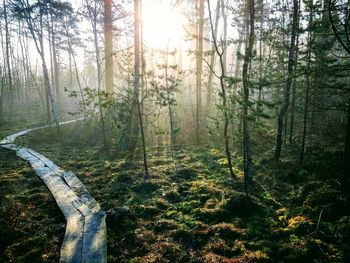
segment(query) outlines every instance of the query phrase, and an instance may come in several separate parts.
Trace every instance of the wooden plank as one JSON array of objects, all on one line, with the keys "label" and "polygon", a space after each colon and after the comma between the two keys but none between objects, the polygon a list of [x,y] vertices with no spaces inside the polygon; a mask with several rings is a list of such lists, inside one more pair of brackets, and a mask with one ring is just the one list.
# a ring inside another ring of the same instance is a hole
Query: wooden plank
[{"label": "wooden plank", "polygon": [[60,254],[60,258],[59,263],[79,263],[83,262],[82,254],[83,250],[84,225],[84,217],[80,215],[75,217],[71,217],[67,222],[65,236],[61,247]]},{"label": "wooden plank", "polygon": [[107,250],[105,242],[107,233],[106,232],[106,225],[105,220],[106,216],[104,212],[95,213],[86,217],[85,218],[84,234],[83,245],[83,261],[81,262],[88,263],[92,263],[107,262]]},{"label": "wooden plank", "polygon": [[82,202],[94,212],[99,212],[101,209],[99,205],[81,181],[76,177],[74,173],[70,171],[65,171],[67,172],[63,172],[61,176],[69,186],[79,197]]}]

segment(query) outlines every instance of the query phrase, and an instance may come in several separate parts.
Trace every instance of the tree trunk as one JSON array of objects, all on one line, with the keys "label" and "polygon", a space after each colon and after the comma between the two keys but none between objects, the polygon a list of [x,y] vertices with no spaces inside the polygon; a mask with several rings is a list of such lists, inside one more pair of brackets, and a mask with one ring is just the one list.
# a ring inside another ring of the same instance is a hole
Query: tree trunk
[{"label": "tree trunk", "polygon": [[[212,84],[214,75],[212,71],[210,70],[209,69],[208,77],[206,103],[207,112],[209,112],[212,103],[213,89]],[[217,37],[218,28],[218,24],[220,15],[220,1],[217,1],[216,10],[215,20],[214,25],[214,36]],[[212,51],[210,58],[210,63],[209,61],[210,68],[214,70],[215,62],[215,53],[216,55],[214,44],[212,44],[211,52]]]},{"label": "tree trunk", "polygon": [[140,102],[139,94],[141,81],[141,59],[142,57],[141,50],[141,1],[140,0],[134,0],[134,13],[135,23],[134,28],[135,26],[134,35],[134,69],[134,103],[136,103],[137,109],[137,115],[139,122],[139,128],[136,124],[138,122],[135,122],[134,130],[131,131],[134,136],[134,140],[132,140],[132,152],[136,148],[139,129],[140,127],[142,146],[143,155],[144,171],[144,179],[149,179],[150,175],[149,175],[147,159],[146,143],[145,138],[143,117],[141,108],[142,108],[141,104],[144,102],[142,97]]},{"label": "tree trunk", "polygon": [[[227,72],[227,52],[227,36],[228,18],[227,13],[226,13],[224,0],[221,0],[221,9],[223,21],[223,40],[222,38],[223,44],[223,61],[224,71]],[[227,4],[227,1],[226,2]]]},{"label": "tree trunk", "polygon": [[172,106],[170,102],[171,100],[170,94],[170,90],[168,78],[168,70],[169,64],[168,66],[169,56],[169,48],[167,48],[165,66],[165,70],[164,74],[165,80],[166,93],[168,105],[169,122],[170,126],[170,145],[171,149],[174,145],[175,143],[175,133],[174,122]]},{"label": "tree trunk", "polygon": [[46,88],[47,99],[49,102],[47,106],[51,109],[52,116],[58,130],[59,125],[58,118],[58,114],[56,105],[55,101],[53,97],[52,90],[49,78],[49,75],[45,59],[44,37],[43,30],[43,25],[42,16],[40,16],[40,33],[35,34],[34,29],[33,27],[30,28],[32,35],[34,39],[38,39],[35,37],[38,36],[39,45],[36,45],[37,49],[38,47],[38,52],[40,56],[42,64],[43,75],[44,79],[44,84]]},{"label": "tree trunk", "polygon": [[[241,62],[240,55],[242,47],[243,39],[243,31],[239,30],[239,34],[237,51],[236,58],[235,70],[234,75],[235,79],[239,79],[238,78],[240,74]],[[235,83],[233,87],[233,99],[234,99],[232,103],[232,112],[235,113],[236,111],[236,105],[237,99],[236,101],[238,88],[238,83]]]},{"label": "tree trunk", "polygon": [[[97,85],[98,93],[102,92],[101,91],[101,84],[102,80],[101,71],[100,56],[100,52],[98,43],[97,26],[97,3],[98,2],[94,1],[94,8],[92,13],[91,22],[93,34],[95,51],[95,60],[97,71]],[[107,151],[108,147],[106,135],[104,118],[102,105],[101,107],[100,102],[99,105],[99,109],[101,124],[102,133],[103,139],[104,147]],[[88,1],[85,2],[88,4]]]},{"label": "tree trunk", "polygon": [[113,28],[112,7],[112,0],[104,0],[104,25],[105,47],[105,73],[106,91],[107,93],[112,94],[114,93],[113,78]]},{"label": "tree trunk", "polygon": [[58,108],[59,102],[59,68],[57,58],[56,42],[55,38],[54,27],[54,23],[52,14],[50,13],[51,14],[47,15],[47,19],[48,23],[47,28],[49,43],[50,63],[50,67],[51,79],[52,87],[51,85],[53,95],[56,100],[56,104]]},{"label": "tree trunk", "polygon": [[284,98],[283,104],[278,116],[276,144],[275,155],[275,160],[279,160],[281,154],[282,146],[282,138],[283,130],[284,118],[289,106],[290,102],[290,91],[291,87],[294,68],[296,57],[295,59],[296,51],[296,37],[298,25],[298,8],[299,0],[293,0],[293,14],[292,29],[290,43],[290,47],[288,59],[287,77],[285,85]]},{"label": "tree trunk", "polygon": [[287,144],[287,140],[288,126],[288,118],[289,112],[288,109],[284,117],[284,126],[283,133],[284,133],[282,137],[283,139],[283,144],[285,145]]},{"label": "tree trunk", "polygon": [[308,26],[309,28],[308,40],[307,53],[307,63],[306,82],[305,101],[304,106],[303,125],[302,142],[300,156],[299,160],[302,164],[304,157],[306,143],[307,127],[307,121],[309,105],[310,82],[310,67],[311,63],[312,35],[311,29],[313,24],[313,0],[311,0],[310,7],[310,14]]},{"label": "tree trunk", "polygon": [[48,34],[47,39],[48,37],[49,54],[50,72],[50,76],[52,85],[51,87],[53,91],[55,90],[54,73],[53,59],[52,50],[53,46],[52,41],[52,36],[51,38],[52,32],[51,23],[49,21],[49,15],[47,15],[47,22],[48,20],[47,31]]},{"label": "tree trunk", "polygon": [[202,86],[201,82],[202,74],[202,68],[203,46],[203,40],[204,18],[204,0],[198,0],[198,22],[197,39],[196,62],[196,138],[197,144],[199,143],[200,139],[200,133],[202,118]]},{"label": "tree trunk", "polygon": [[41,49],[40,55],[42,63],[42,68],[43,72],[44,82],[46,89],[48,99],[50,103],[50,104],[46,106],[50,107],[53,119],[58,129],[59,122],[58,124],[58,115],[56,105],[53,96],[50,82],[49,77],[49,75],[45,60],[44,48],[43,43],[43,39],[40,39],[40,43]]},{"label": "tree trunk", "polygon": [[[294,135],[294,124],[295,114],[296,94],[296,84],[297,82],[295,77],[293,81],[292,94],[292,98],[290,114],[290,122],[289,139],[289,143],[292,143]],[[296,39],[296,43],[295,66],[294,71],[296,71],[298,59],[299,49],[298,51],[299,41],[299,34],[297,33]],[[299,26],[300,20],[300,4],[298,7],[298,19],[297,23]]]},{"label": "tree trunk", "polygon": [[24,88],[26,104],[30,102],[29,88],[30,86],[29,82],[30,76],[29,72],[30,68],[28,64],[28,60],[29,60],[28,56],[28,52],[25,52],[28,50],[28,46],[25,40],[25,35],[22,29],[22,25],[20,20],[18,20],[18,39],[21,51],[22,63],[23,72],[24,78],[24,83],[23,88]]},{"label": "tree trunk", "polygon": [[252,182],[252,155],[250,138],[249,115],[249,96],[251,83],[250,82],[250,78],[248,70],[251,64],[251,60],[253,55],[253,49],[255,34],[255,5],[254,0],[247,0],[248,9],[248,13],[246,15],[250,17],[247,23],[249,23],[247,35],[247,39],[242,72],[243,86],[243,121],[243,141],[244,163],[244,176],[245,190],[247,195],[247,186],[249,182]]},{"label": "tree trunk", "polygon": [[289,135],[288,142],[291,143],[293,142],[294,132],[294,125],[295,113],[296,95],[296,80],[294,77],[292,88],[292,97],[290,113],[290,124]]},{"label": "tree trunk", "polygon": [[[324,7],[325,12],[328,8],[328,14],[327,19],[324,23],[328,22],[331,26],[334,34],[337,40],[346,52],[350,55],[350,40],[348,28],[349,23],[349,13],[347,12],[346,20],[345,24],[342,24],[343,29],[346,36],[346,39],[342,38],[342,34],[338,30],[333,19],[332,15],[332,11],[335,11],[335,1],[328,0],[324,0]],[[349,178],[350,172],[350,95],[348,92],[348,108],[347,112],[348,116],[347,125],[346,135],[344,144],[343,165],[343,178],[342,187],[344,192],[348,194],[348,190],[350,185],[350,176]],[[347,199],[348,203],[350,201],[348,195]],[[348,0],[347,7],[349,7],[349,2]]]},{"label": "tree trunk", "polygon": [[349,99],[348,104],[348,110],[347,115],[348,113],[347,127],[345,143],[344,149],[343,168],[344,188],[346,188],[348,190],[347,186],[348,188],[350,184],[349,174],[350,176],[350,94],[348,94]]},{"label": "tree trunk", "polygon": [[[81,101],[83,106],[83,112],[85,118],[86,116],[86,107],[85,102],[84,95],[80,79],[79,74],[78,68],[75,57],[69,33],[68,28],[69,27],[65,26],[65,31],[67,39],[69,56],[73,61],[74,66],[75,70],[76,78],[78,85],[81,97]],[[72,70],[71,67],[70,70]],[[71,78],[70,81],[72,81]]]},{"label": "tree trunk", "polygon": [[10,37],[8,25],[7,8],[5,0],[3,0],[3,11],[5,27],[5,38],[6,58],[7,75],[8,89],[9,92],[8,92],[10,100],[9,103],[11,109],[14,104],[14,92],[12,74],[12,70],[10,58]]},{"label": "tree trunk", "polygon": [[3,73],[4,73],[2,68],[0,65],[0,121],[1,123],[4,117],[3,114],[3,102],[4,92],[4,88],[5,84],[4,77]]},{"label": "tree trunk", "polygon": [[260,29],[259,48],[259,75],[258,94],[258,98],[256,106],[257,121],[258,123],[260,122],[261,106],[262,91],[263,87],[262,88],[263,74],[263,58],[265,49],[263,49],[262,44],[263,27],[264,23],[263,24],[264,18],[264,7],[262,2],[262,4],[260,16]]},{"label": "tree trunk", "polygon": [[[45,59],[44,39],[43,26],[43,11],[40,6],[39,14],[40,14],[39,18],[34,19],[31,15],[32,15],[28,10],[30,9],[29,3],[24,1],[18,1],[19,7],[23,9],[22,12],[23,17],[26,21],[29,30],[36,48],[41,60],[42,64],[43,75],[47,98],[47,104],[48,116],[50,120],[50,111],[51,111],[53,119],[56,125],[57,129],[59,128],[58,113],[55,101],[53,97],[48,71]],[[34,23],[38,23],[35,27]],[[37,30],[34,29],[37,27]]]},{"label": "tree trunk", "polygon": [[68,50],[69,60],[69,86],[71,90],[73,87],[73,78],[72,63],[72,59],[70,50]]},{"label": "tree trunk", "polygon": [[57,106],[59,106],[60,98],[61,94],[60,93],[59,72],[60,71],[59,67],[58,58],[58,54],[56,46],[56,39],[54,26],[52,26],[51,36],[52,38],[52,49],[53,63],[54,77],[53,81],[54,85],[56,98],[56,102]]},{"label": "tree trunk", "polygon": [[219,50],[219,47],[217,43],[216,37],[214,34],[214,28],[211,14],[210,1],[211,0],[208,0],[207,4],[208,4],[209,19],[213,41],[215,49],[216,52],[219,58],[220,66],[221,73],[219,77],[220,81],[221,92],[224,123],[223,133],[224,139],[225,151],[229,169],[231,177],[234,179],[236,176],[233,170],[233,168],[230,148],[228,132],[229,118],[227,104],[226,88],[224,83],[225,73],[225,69],[223,59],[223,52]]},{"label": "tree trunk", "polygon": [[[94,21],[92,21],[92,27],[94,39],[95,55],[95,60],[97,71],[97,86],[99,93],[101,90],[101,86],[102,78],[101,73],[100,54],[100,48],[98,44],[97,25],[97,9],[95,5],[94,16]],[[96,3],[95,4],[96,6]]]}]

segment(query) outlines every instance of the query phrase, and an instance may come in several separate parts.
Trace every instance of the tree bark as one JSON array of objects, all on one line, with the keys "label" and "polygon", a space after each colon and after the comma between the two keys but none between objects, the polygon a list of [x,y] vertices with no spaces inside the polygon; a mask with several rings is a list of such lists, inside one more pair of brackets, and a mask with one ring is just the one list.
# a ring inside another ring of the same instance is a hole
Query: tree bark
[{"label": "tree bark", "polygon": [[308,40],[307,55],[307,66],[306,79],[306,83],[305,100],[304,105],[303,126],[302,140],[300,156],[299,160],[301,164],[302,163],[304,158],[306,138],[307,132],[307,121],[309,105],[310,80],[310,74],[311,56],[312,42],[311,44],[312,38],[312,34],[311,29],[313,22],[313,0],[311,0],[310,8],[310,14],[308,26],[309,28]]},{"label": "tree bark", "polygon": [[346,189],[350,184],[350,177],[349,179],[350,171],[350,94],[348,94],[349,99],[348,104],[348,110],[347,115],[348,113],[347,127],[345,143],[344,149],[343,166],[343,171],[344,185]]},{"label": "tree bark", "polygon": [[[142,111],[142,107],[143,97],[140,102],[139,94],[141,81],[141,60],[142,56],[141,51],[141,0],[134,0],[134,16],[135,20],[134,31],[134,106],[136,102],[138,122],[139,126],[132,119],[134,125],[134,129],[132,131],[134,137],[132,141],[131,150],[134,151],[136,147],[137,143],[139,128],[141,133],[142,149],[143,153],[144,175],[144,179],[149,179],[150,175],[148,169],[147,155],[144,128],[143,115]],[[133,111],[133,116],[135,115]]]},{"label": "tree bark", "polygon": [[52,11],[49,12],[51,13],[47,15],[47,19],[48,23],[47,28],[49,43],[50,58],[51,68],[51,76],[52,90],[55,100],[56,98],[56,104],[58,108],[59,106],[59,67],[57,57],[56,39],[55,32],[54,19],[52,13]]},{"label": "tree bark", "polygon": [[10,36],[9,32],[8,23],[7,8],[5,0],[3,0],[3,11],[5,27],[5,41],[6,55],[5,53],[6,59],[7,75],[8,89],[8,93],[10,98],[10,102],[9,104],[11,109],[14,104],[14,93],[12,75],[12,70],[10,58]]},{"label": "tree bark", "polygon": [[[208,77],[206,102],[206,106],[208,113],[209,111],[212,103],[213,89],[212,85],[213,79],[213,72],[210,70],[209,69]],[[214,25],[214,36],[217,37],[218,28],[218,24],[220,15],[220,1],[217,1],[216,10],[215,20]],[[216,55],[214,44],[212,44],[212,51],[209,64],[211,69],[214,69],[215,63],[215,53]]]},{"label": "tree bark", "polygon": [[[292,97],[290,113],[290,123],[289,136],[289,140],[288,138],[289,143],[292,143],[294,135],[294,124],[295,114],[296,94],[297,82],[295,77],[292,85]],[[299,35],[297,32],[296,39],[296,46],[295,63],[294,67],[295,66],[294,70],[296,70],[297,66],[298,58],[299,49],[298,51],[299,41]],[[300,4],[298,7],[298,19],[297,23],[299,26],[300,16]]]},{"label": "tree bark", "polygon": [[50,106],[54,122],[55,122],[57,129],[59,126],[57,112],[56,104],[53,97],[51,86],[49,78],[49,75],[47,67],[45,60],[45,56],[44,49],[43,40],[41,37],[40,40],[39,38],[41,50],[40,55],[42,63],[42,67],[43,71],[44,82],[46,89],[47,95],[50,103],[51,104],[46,106]]},{"label": "tree bark", "polygon": [[[89,16],[92,28],[93,37],[94,41],[95,55],[95,60],[97,71],[97,90],[99,94],[101,91],[101,84],[102,80],[101,71],[100,56],[100,52],[98,43],[97,20],[97,2],[98,1],[94,0],[94,7],[89,12]],[[104,149],[108,149],[108,147],[106,135],[104,118],[102,106],[99,103],[99,109],[101,124],[102,133],[104,145]],[[90,7],[90,4],[88,0],[86,0],[86,5]]]},{"label": "tree bark", "polygon": [[60,98],[61,94],[60,93],[59,70],[60,71],[59,67],[58,58],[58,54],[56,44],[56,38],[54,25],[52,25],[51,38],[52,36],[52,50],[53,62],[54,78],[53,80],[56,98],[56,102],[59,107]]},{"label": "tree bark", "polygon": [[202,69],[203,47],[203,40],[204,18],[204,0],[198,0],[198,20],[197,39],[196,62],[196,138],[197,144],[199,143],[200,139],[200,133],[202,118],[202,85],[201,81],[202,75]]},{"label": "tree bark", "polygon": [[106,91],[107,93],[112,94],[114,93],[113,78],[113,28],[112,7],[112,0],[104,0],[104,25],[105,47],[105,73]]},{"label": "tree bark", "polygon": [[169,52],[169,48],[167,48],[166,56],[165,61],[165,65],[164,72],[166,93],[168,105],[169,122],[170,126],[170,147],[173,147],[175,143],[175,135],[174,131],[175,131],[174,127],[173,114],[170,95],[170,90],[168,78],[168,70]]},{"label": "tree bark", "polygon": [[290,92],[292,81],[293,74],[294,70],[296,50],[296,36],[298,25],[298,10],[299,0],[293,0],[293,14],[292,29],[290,42],[290,46],[288,60],[287,77],[285,85],[284,95],[284,99],[283,104],[278,116],[277,131],[275,157],[278,161],[281,155],[283,136],[283,132],[284,118],[288,109],[290,102]]},{"label": "tree bark", "polygon": [[[224,81],[225,75],[225,69],[223,59],[223,50],[221,51],[220,52],[216,37],[214,34],[214,29],[211,12],[210,4],[210,0],[208,0],[207,3],[208,5],[209,19],[213,41],[215,49],[216,52],[219,58],[220,65],[220,69],[221,73],[219,77],[221,90],[222,103],[222,107],[224,120],[224,126],[223,131],[225,150],[227,160],[230,173],[231,177],[235,180],[236,176],[233,170],[232,160],[230,148],[228,132],[229,118],[227,104],[227,100],[226,89]],[[213,72],[214,73],[213,69],[211,69]]]},{"label": "tree bark", "polygon": [[260,12],[260,29],[259,48],[259,77],[258,94],[258,98],[256,106],[257,122],[259,123],[260,120],[261,108],[262,88],[263,89],[262,85],[263,77],[263,51],[265,51],[265,49],[263,49],[262,42],[263,28],[264,22],[263,24],[264,16],[264,7],[262,2],[262,6]]},{"label": "tree bark", "polygon": [[[243,30],[239,30],[239,34],[237,50],[236,59],[235,69],[234,76],[236,80],[239,76],[240,74],[241,62],[241,58],[240,60],[242,46],[243,40]],[[236,107],[238,86],[238,82],[234,84],[233,89],[233,94],[232,94],[234,99],[232,105],[232,112],[235,113],[236,111]]]},{"label": "tree bark", "polygon": [[253,55],[253,48],[255,36],[255,4],[254,0],[247,0],[248,10],[247,16],[249,16],[249,20],[246,22],[250,25],[248,27],[246,47],[245,51],[243,67],[242,71],[243,87],[243,141],[244,163],[244,176],[245,190],[247,195],[247,187],[248,183],[252,182],[252,155],[250,138],[249,115],[249,96],[251,83],[250,82],[250,78],[248,70],[251,64],[251,60]]},{"label": "tree bark", "polygon": [[[223,21],[223,37],[222,41],[223,47],[223,64],[225,72],[227,72],[227,36],[228,18],[227,13],[226,13],[224,0],[220,0],[221,2],[221,6],[220,4],[221,10]],[[226,2],[227,4],[227,1]]]},{"label": "tree bark", "polygon": [[[73,49],[69,32],[68,26],[66,25],[64,25],[66,37],[67,39],[68,49],[70,61],[72,58],[75,70],[76,78],[78,85],[80,93],[82,105],[83,105],[83,113],[85,118],[86,116],[86,108],[84,94],[81,83],[80,79],[79,74],[78,68]],[[72,70],[70,64],[70,71]],[[71,78],[70,81],[71,82],[72,82]],[[71,76],[71,71],[70,74]],[[71,61],[70,62],[71,64]]]}]

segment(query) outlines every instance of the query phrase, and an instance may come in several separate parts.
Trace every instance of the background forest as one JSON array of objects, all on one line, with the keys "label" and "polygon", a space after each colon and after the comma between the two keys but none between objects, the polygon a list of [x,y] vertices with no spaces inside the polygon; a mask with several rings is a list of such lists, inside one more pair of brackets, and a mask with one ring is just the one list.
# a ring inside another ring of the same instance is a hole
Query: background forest
[{"label": "background forest", "polygon": [[[0,9],[0,138],[21,129],[50,123],[50,127],[18,139],[18,143],[38,150],[66,169],[74,171],[107,213],[108,243],[108,262],[350,262],[350,90],[349,86],[350,30],[350,2],[345,0],[182,0],[125,0],[121,1],[103,0],[3,0]],[[0,262],[57,262],[64,231],[64,220],[45,189],[28,166],[4,149],[0,149],[0,226]],[[59,126],[59,121],[80,119],[73,124]]]}]

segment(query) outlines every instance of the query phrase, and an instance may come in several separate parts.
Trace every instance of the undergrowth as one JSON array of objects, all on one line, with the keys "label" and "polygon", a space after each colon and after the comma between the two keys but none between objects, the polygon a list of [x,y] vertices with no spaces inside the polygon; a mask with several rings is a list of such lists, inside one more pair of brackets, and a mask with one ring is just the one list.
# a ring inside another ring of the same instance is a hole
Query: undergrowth
[{"label": "undergrowth", "polygon": [[[235,171],[238,176],[236,180],[231,179],[228,174],[223,149],[216,147],[179,147],[172,150],[165,146],[149,148],[149,162],[151,179],[145,181],[142,176],[142,163],[138,152],[132,162],[116,156],[120,156],[112,146],[107,153],[96,138],[97,130],[78,124],[61,127],[59,134],[53,129],[40,130],[18,140],[21,145],[27,145],[45,155],[66,170],[72,170],[86,186],[107,213],[108,241],[108,262],[350,262],[350,215],[339,186],[337,170],[337,152],[322,153],[316,158],[311,158],[300,167],[294,160],[284,159],[279,163],[272,162],[268,154],[260,151],[255,163],[255,182],[249,189],[249,197],[244,194],[242,180],[242,160],[235,155],[234,161]],[[27,182],[25,198],[19,200],[20,212],[28,199],[34,199],[46,212],[53,209],[42,204],[42,198],[36,198],[36,187]],[[15,160],[6,163],[1,155],[1,165],[17,176],[26,164]],[[51,216],[42,215],[41,220],[46,220],[43,233],[49,236],[47,228],[56,228]],[[37,224],[41,221],[32,216],[25,224]],[[61,217],[55,209],[55,217]],[[5,239],[4,248],[9,249]],[[18,185],[14,179],[11,183]],[[60,246],[56,241],[53,245]]]}]

